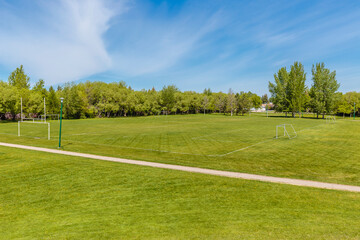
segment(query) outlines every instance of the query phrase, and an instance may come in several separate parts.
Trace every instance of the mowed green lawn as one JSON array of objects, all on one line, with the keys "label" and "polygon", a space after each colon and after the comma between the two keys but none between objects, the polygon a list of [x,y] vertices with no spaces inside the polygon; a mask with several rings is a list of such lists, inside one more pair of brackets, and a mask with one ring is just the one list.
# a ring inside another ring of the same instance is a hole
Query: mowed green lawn
[{"label": "mowed green lawn", "polygon": [[211,176],[161,169],[78,158],[31,151],[0,147],[0,239],[7,239],[327,239],[360,239],[360,194],[356,193],[316,189]]},{"label": "mowed green lawn", "polygon": [[[309,118],[313,115],[303,118],[285,118],[281,115],[271,115],[268,119],[264,114],[247,116],[199,115],[160,116],[106,119],[68,120],[63,121],[62,147],[66,150],[158,162],[268,175],[305,179],[347,184],[360,185],[360,121],[353,121],[340,119],[334,124],[326,124],[326,120]],[[22,124],[22,137],[17,137],[17,123],[0,123],[0,141],[53,148],[56,148],[58,143],[58,122],[51,122],[52,136],[50,141],[46,140],[46,126],[38,124]],[[279,124],[293,124],[298,134],[297,138],[289,140],[285,138],[275,139],[275,127]],[[39,140],[33,137],[42,137]]]}]

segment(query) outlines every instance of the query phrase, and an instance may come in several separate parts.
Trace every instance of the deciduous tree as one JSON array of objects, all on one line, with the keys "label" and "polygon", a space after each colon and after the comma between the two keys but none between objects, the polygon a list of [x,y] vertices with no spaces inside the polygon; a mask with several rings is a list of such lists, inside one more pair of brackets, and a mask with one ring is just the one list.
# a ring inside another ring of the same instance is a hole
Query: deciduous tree
[{"label": "deciduous tree", "polygon": [[324,63],[317,63],[315,67],[313,64],[312,71],[312,77],[313,83],[310,91],[311,99],[312,97],[311,104],[314,112],[317,112],[317,118],[319,114],[323,114],[323,119],[326,113],[329,114],[335,111],[337,98],[336,92],[341,85],[337,83],[336,78],[336,71],[331,72],[325,67]]},{"label": "deciduous tree", "polygon": [[19,89],[29,89],[30,87],[30,77],[27,76],[24,72],[23,65],[20,65],[20,67],[13,71],[10,75],[8,79],[9,84],[18,88]]}]

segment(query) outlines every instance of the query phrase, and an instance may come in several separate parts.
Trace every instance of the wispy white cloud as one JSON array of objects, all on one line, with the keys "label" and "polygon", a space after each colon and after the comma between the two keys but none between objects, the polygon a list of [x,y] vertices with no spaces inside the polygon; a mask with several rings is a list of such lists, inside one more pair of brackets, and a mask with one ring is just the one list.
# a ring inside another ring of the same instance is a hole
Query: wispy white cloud
[{"label": "wispy white cloud", "polygon": [[[114,11],[99,0],[90,0],[86,1],[80,0],[65,0],[53,2],[40,2],[38,11],[29,16],[23,15],[9,8],[6,14],[15,20],[7,22],[7,27],[0,28],[0,37],[1,41],[0,48],[0,62],[4,65],[15,67],[23,63],[26,70],[32,76],[38,78],[44,78],[48,84],[53,84],[62,83],[79,79],[111,68],[112,61],[106,50],[103,39],[103,35],[109,27],[109,21],[114,15],[119,13]],[[36,20],[29,21],[29,18],[35,18]]]}]

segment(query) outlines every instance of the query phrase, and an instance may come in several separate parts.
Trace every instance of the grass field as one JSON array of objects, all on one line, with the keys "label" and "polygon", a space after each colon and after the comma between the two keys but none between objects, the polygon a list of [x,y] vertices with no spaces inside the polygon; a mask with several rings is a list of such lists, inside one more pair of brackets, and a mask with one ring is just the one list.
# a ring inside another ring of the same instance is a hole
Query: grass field
[{"label": "grass field", "polygon": [[107,162],[0,147],[0,239],[7,239],[228,239],[360,239],[360,195],[356,193],[314,189],[211,176]]},{"label": "grass field", "polygon": [[[272,115],[268,118],[264,115],[239,116],[205,115],[162,116],[107,119],[65,120],[63,124],[63,149],[73,151],[167,163],[217,169],[321,181],[356,185],[360,185],[360,122],[340,119],[334,124],[326,124],[326,120],[310,118],[312,115],[301,119],[295,118],[285,118],[281,115]],[[50,141],[46,140],[46,126],[27,124],[22,124],[22,137],[17,137],[17,123],[0,123],[0,141],[53,148],[57,148],[58,140],[58,122],[52,122],[52,137]],[[293,124],[298,134],[297,139],[275,139],[275,126],[284,123]]]}]

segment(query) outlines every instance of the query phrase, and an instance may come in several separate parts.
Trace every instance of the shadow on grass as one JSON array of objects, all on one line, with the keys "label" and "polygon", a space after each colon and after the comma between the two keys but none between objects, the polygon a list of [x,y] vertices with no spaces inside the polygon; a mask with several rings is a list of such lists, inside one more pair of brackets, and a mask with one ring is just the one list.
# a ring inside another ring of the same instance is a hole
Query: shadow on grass
[{"label": "shadow on grass", "polygon": [[[280,118],[293,119],[297,119],[295,118],[299,119],[299,116],[291,117],[293,116],[267,116],[270,118]],[[318,120],[325,120],[325,118],[321,118],[306,116],[302,116],[301,119],[305,119]],[[264,117],[266,117],[265,115]]]}]

